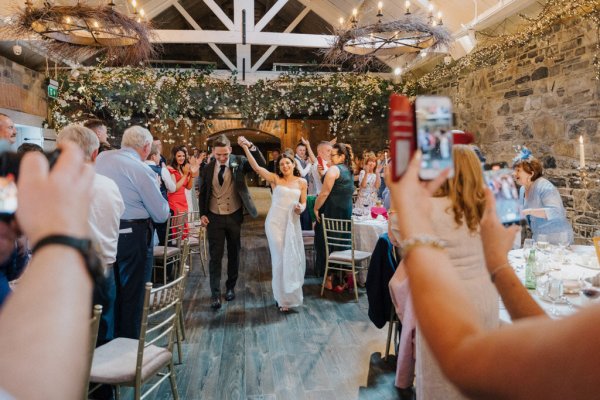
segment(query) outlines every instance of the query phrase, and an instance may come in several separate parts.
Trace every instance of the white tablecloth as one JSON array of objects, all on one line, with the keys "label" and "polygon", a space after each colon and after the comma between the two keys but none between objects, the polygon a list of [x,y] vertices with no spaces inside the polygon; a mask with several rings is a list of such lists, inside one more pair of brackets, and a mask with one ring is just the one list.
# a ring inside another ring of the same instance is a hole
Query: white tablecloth
[{"label": "white tablecloth", "polygon": [[[566,251],[564,257],[565,263],[561,262],[557,249],[552,249],[548,251],[536,252],[538,263],[544,266],[551,277],[566,280],[577,280],[580,278],[590,278],[600,273],[600,268],[597,261],[594,246],[575,246]],[[561,304],[557,303],[557,308],[562,316],[571,314],[575,312],[583,306],[584,302],[580,293],[565,293],[565,298],[569,301],[570,305],[562,301]],[[525,280],[525,269],[526,261],[524,257],[524,253],[522,249],[509,251],[509,260],[522,282]],[[535,290],[529,290],[532,296],[548,314],[552,306],[551,302],[540,298]],[[500,311],[500,316],[503,321],[510,321],[510,317],[501,302]]]},{"label": "white tablecloth", "polygon": [[354,237],[355,249],[358,250],[372,252],[376,245],[378,239],[380,235],[387,232],[388,228],[387,220],[380,220],[368,218],[357,217],[353,217],[354,225]]}]

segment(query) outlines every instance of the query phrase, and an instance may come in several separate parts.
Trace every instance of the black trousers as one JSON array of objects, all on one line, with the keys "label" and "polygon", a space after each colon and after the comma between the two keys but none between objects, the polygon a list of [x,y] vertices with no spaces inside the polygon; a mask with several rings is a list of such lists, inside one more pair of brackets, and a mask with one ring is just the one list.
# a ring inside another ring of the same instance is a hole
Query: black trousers
[{"label": "black trousers", "polygon": [[207,234],[210,258],[209,265],[210,286],[212,296],[219,296],[222,266],[222,261],[225,245],[227,241],[227,256],[228,260],[227,271],[226,289],[234,289],[238,277],[239,263],[239,255],[241,247],[241,225],[243,221],[243,209],[241,208],[230,215],[221,215],[210,212],[208,214],[209,223],[207,227]]},{"label": "black trousers", "polygon": [[153,259],[152,237],[153,229],[150,219],[143,222],[127,222],[122,219],[119,229],[128,231],[119,234],[116,260],[114,267],[116,290],[115,315],[115,337],[139,338],[144,295],[145,283],[150,281]]},{"label": "black trousers", "polygon": [[107,266],[109,269],[108,274],[101,285],[94,285],[93,294],[93,305],[97,304],[102,305],[103,308],[99,328],[97,340],[97,347],[110,341],[114,338],[114,312],[116,292],[114,270],[112,264]]}]

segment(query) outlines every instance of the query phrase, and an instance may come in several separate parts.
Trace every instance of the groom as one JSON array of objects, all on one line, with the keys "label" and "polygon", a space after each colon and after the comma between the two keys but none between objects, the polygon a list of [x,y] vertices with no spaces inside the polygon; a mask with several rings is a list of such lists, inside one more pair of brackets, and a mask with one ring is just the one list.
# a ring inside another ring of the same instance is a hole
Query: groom
[{"label": "groom", "polygon": [[[199,206],[202,224],[207,227],[208,242],[210,255],[209,268],[211,295],[211,306],[215,311],[221,307],[220,292],[221,271],[225,242],[227,240],[227,254],[228,262],[225,300],[230,301],[235,298],[234,290],[238,275],[239,261],[239,254],[241,246],[240,234],[243,217],[243,207],[245,207],[250,215],[255,218],[258,214],[248,190],[245,180],[245,174],[253,170],[245,157],[230,154],[232,150],[230,142],[225,135],[220,135],[213,141],[213,159],[202,171],[201,183],[199,195]],[[263,156],[253,144],[246,141],[251,152],[259,164],[264,167],[266,164]]]}]

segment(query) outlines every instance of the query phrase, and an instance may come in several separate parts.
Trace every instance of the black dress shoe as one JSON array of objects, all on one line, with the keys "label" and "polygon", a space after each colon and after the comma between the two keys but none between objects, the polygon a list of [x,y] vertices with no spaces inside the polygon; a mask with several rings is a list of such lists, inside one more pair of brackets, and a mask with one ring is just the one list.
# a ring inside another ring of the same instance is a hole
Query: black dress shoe
[{"label": "black dress shoe", "polygon": [[226,291],[225,298],[227,301],[231,301],[235,299],[235,294],[234,289],[229,289]]},{"label": "black dress shoe", "polygon": [[213,296],[211,299],[211,307],[213,310],[217,310],[221,308],[221,302],[219,297],[217,296]]}]

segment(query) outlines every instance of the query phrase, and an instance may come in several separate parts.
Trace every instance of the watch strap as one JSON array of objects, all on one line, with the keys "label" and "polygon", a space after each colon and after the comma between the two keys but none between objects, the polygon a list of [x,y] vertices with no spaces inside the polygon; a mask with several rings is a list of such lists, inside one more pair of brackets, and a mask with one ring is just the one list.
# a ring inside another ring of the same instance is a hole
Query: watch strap
[{"label": "watch strap", "polygon": [[49,235],[38,241],[32,250],[32,254],[34,254],[41,248],[48,245],[61,245],[73,248],[79,252],[82,256],[89,274],[96,285],[100,285],[105,280],[103,265],[94,248],[91,240],[86,238],[81,238],[65,235],[60,235]]}]

